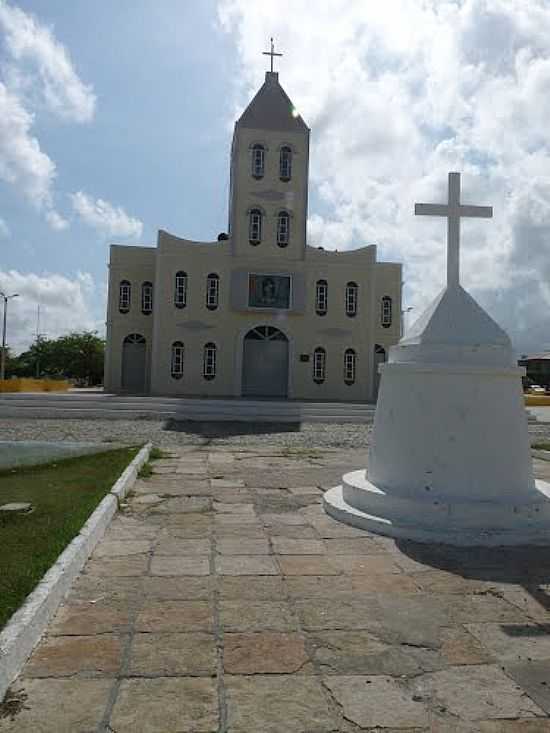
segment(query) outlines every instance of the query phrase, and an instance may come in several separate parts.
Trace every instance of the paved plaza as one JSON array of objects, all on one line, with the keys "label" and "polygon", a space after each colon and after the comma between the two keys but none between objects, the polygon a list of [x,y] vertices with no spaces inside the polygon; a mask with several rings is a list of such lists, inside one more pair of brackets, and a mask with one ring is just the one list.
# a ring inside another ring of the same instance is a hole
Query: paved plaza
[{"label": "paved plaza", "polygon": [[[192,445],[172,449],[171,457],[154,462],[154,475],[137,481],[135,490],[107,532],[0,709],[1,733],[208,733],[326,733],[366,731],[532,733],[550,732],[550,549],[456,549],[397,541],[352,529],[325,516],[321,504],[322,491],[338,482],[343,471],[364,467],[364,450],[219,447]],[[537,477],[550,479],[550,463],[535,461]]]}]

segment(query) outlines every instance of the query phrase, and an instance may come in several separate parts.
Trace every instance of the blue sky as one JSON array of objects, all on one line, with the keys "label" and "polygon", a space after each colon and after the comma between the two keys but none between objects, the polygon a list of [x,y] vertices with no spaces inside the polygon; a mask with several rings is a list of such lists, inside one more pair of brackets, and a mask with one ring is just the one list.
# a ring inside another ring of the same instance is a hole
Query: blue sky
[{"label": "blue sky", "polygon": [[445,227],[441,222],[417,221],[412,214],[414,201],[443,200],[448,170],[462,170],[465,201],[495,207],[494,221],[467,223],[463,229],[463,283],[510,333],[519,351],[550,348],[550,264],[548,238],[550,219],[550,7],[542,0],[469,0],[451,2],[328,0],[312,12],[307,0],[282,0],[278,2],[149,0],[0,2],[0,289],[22,294],[11,306],[9,343],[21,349],[33,336],[38,301],[42,309],[41,330],[52,336],[74,328],[103,328],[108,242],[154,244],[158,227],[184,237],[210,240],[226,228],[229,147],[234,118],[262,82],[267,60],[261,56],[271,34],[285,54],[279,65],[283,85],[312,129],[309,242],[340,249],[376,242],[380,258],[405,262],[405,302],[418,314],[444,283]]}]

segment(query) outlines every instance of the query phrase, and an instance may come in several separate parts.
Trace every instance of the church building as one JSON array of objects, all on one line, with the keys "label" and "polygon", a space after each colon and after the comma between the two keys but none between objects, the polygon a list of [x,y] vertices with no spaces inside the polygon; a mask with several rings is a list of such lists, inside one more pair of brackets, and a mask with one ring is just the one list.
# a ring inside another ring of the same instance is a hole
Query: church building
[{"label": "church building", "polygon": [[401,336],[401,264],[377,261],[377,247],[371,244],[352,251],[336,252],[307,244],[309,130],[278,81],[278,73],[269,70],[262,86],[235,125],[231,151],[228,231],[211,242],[191,242],[160,229],[156,247],[111,245],[110,251],[105,390],[118,393],[205,397],[270,398],[322,401],[374,401],[379,380],[377,366]]}]

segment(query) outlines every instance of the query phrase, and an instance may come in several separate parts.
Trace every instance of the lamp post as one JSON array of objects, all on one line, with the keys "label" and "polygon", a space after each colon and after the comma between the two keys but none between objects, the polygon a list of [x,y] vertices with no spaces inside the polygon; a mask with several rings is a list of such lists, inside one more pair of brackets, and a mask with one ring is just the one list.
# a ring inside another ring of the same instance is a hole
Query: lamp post
[{"label": "lamp post", "polygon": [[405,333],[406,329],[405,319],[406,319],[407,314],[411,312],[414,308],[414,306],[410,306],[401,311],[402,318],[401,321],[401,337],[403,337]]},{"label": "lamp post", "polygon": [[9,296],[0,291],[0,296],[4,302],[3,319],[2,342],[2,349],[0,367],[0,381],[5,379],[6,346],[7,315],[7,308],[8,300],[13,298],[18,297],[19,294],[13,294]]}]

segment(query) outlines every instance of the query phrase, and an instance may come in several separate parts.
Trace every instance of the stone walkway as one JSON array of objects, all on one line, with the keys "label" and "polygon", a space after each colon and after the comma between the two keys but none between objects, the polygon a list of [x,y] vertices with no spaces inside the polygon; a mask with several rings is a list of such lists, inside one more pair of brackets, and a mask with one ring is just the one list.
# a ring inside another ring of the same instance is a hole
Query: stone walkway
[{"label": "stone walkway", "polygon": [[[1,733],[208,733],[314,733],[370,731],[518,733],[550,732],[550,550],[461,550],[394,541],[346,527],[325,516],[320,505],[322,490],[336,483],[345,469],[362,467],[364,456],[360,451],[217,450],[190,447],[154,464],[154,476],[137,482],[134,495],[108,531],[0,709]],[[550,478],[550,463],[536,462],[539,475]]]}]

